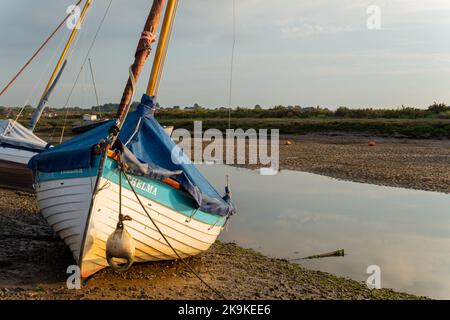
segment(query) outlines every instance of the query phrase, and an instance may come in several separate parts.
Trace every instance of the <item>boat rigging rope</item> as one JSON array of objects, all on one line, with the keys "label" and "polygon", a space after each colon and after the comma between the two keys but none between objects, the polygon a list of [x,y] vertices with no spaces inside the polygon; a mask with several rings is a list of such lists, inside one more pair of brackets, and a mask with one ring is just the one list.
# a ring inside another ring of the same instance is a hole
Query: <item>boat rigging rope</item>
[{"label": "boat rigging rope", "polygon": [[126,221],[131,221],[132,219],[128,216],[124,216],[122,213],[122,173],[124,173],[123,163],[119,162],[119,223],[123,228],[123,222]]},{"label": "boat rigging rope", "polygon": [[[0,93],[1,97],[8,89],[17,79],[22,73],[31,63],[36,57],[45,47],[57,32],[64,24],[75,12],[75,7],[60,23],[50,35],[36,51],[32,56],[19,71],[12,79],[3,89]],[[75,6],[78,6],[82,1],[83,0],[79,0]]]},{"label": "boat rigging rope", "polygon": [[33,88],[29,94],[23,106],[20,110],[15,119],[16,123],[22,115],[22,114],[25,109],[29,104],[33,95],[34,95],[38,87],[42,82],[46,73],[49,71],[51,62],[54,61],[58,53],[62,47],[64,43],[65,37],[61,37],[61,39],[53,54],[51,58],[48,62],[46,66],[41,73],[38,79],[34,85]]},{"label": "boat rigging rope", "polygon": [[[72,57],[75,51],[81,37],[83,33],[83,37],[86,32],[82,32],[78,32],[76,36],[74,41],[67,58],[64,60],[66,61],[70,60]],[[63,128],[59,143],[60,143],[61,145],[64,134],[66,122],[67,120],[68,112],[67,108],[70,97],[69,97],[65,104],[62,110],[66,110],[65,115]],[[78,78],[76,79],[74,87],[76,85]],[[53,137],[54,132],[52,132],[52,136],[50,137]],[[56,130],[56,126],[55,125],[54,130],[55,131]],[[80,27],[82,22],[83,21],[80,21]],[[82,29],[85,30],[86,28]]]},{"label": "boat rigging rope", "polygon": [[93,69],[90,57],[88,60],[89,61],[90,71],[91,76],[93,84],[95,96],[96,97],[96,101],[99,111],[99,117],[101,118],[102,116],[101,111],[101,107],[100,105],[98,93],[95,80]]},{"label": "boat rigging rope", "polygon": [[225,296],[217,290],[210,286],[191,266],[182,258],[174,247],[173,247],[164,234],[160,229],[154,220],[148,212],[145,207],[134,188],[130,180],[123,167],[119,161],[119,168],[119,175],[121,175],[120,170],[124,170],[122,172],[128,183],[131,189],[139,203],[142,208],[154,226],[167,244],[175,254],[180,261],[199,279],[202,283],[219,297],[224,300],[227,300]]},{"label": "boat rigging rope", "polygon": [[[231,113],[232,109],[233,91],[234,69],[235,58],[236,42],[237,35],[236,37],[237,30],[236,21],[236,0],[232,0],[232,10],[233,20],[232,24],[233,24],[232,30],[233,36],[231,52],[230,69],[229,85],[228,114],[228,130],[231,131]],[[226,187],[228,193],[230,189],[229,180],[230,172],[227,166],[226,183]],[[230,138],[227,133],[226,135],[227,153],[229,150]],[[234,136],[233,139],[233,149],[232,151],[234,156]],[[226,226],[228,229],[228,219]]]},{"label": "boat rigging rope", "polygon": [[[80,76],[88,59],[96,41],[100,31],[108,14],[113,1],[114,0],[110,0],[110,1],[106,9],[98,28],[97,29],[93,39],[87,52],[87,53],[75,80],[65,104],[64,107],[65,108],[67,107],[77,84]],[[68,110],[66,110],[62,132],[60,138],[60,143],[62,143],[62,138],[63,140],[66,124],[67,124]]]},{"label": "boat rigging rope", "polygon": [[233,37],[231,53],[230,69],[229,90],[229,97],[228,104],[229,108],[228,117],[228,129],[231,129],[231,113],[232,105],[233,91],[234,69],[235,56],[236,42],[236,0],[233,0],[233,9],[232,7],[233,15]]}]

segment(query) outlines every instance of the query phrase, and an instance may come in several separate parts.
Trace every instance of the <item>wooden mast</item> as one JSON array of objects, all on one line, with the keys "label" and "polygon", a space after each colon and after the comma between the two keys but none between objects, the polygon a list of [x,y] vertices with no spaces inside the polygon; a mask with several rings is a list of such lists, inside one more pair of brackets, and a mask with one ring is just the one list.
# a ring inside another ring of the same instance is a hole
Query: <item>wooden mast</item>
[{"label": "wooden mast", "polygon": [[86,2],[82,10],[79,18],[76,25],[72,31],[67,42],[65,47],[59,59],[49,80],[42,95],[41,100],[44,98],[48,90],[51,86],[57,75],[59,70],[65,59],[72,43],[85,17],[92,0],[86,0]]},{"label": "wooden mast", "polygon": [[155,38],[154,34],[158,28],[161,15],[165,4],[165,0],[154,0],[150,13],[144,27],[144,29],[136,50],[135,59],[133,64],[130,69],[130,76],[124,91],[122,97],[116,116],[116,126],[110,133],[114,136],[116,136],[120,130],[127,115],[131,104],[134,91],[134,86],[137,81],[146,61],[149,57],[151,45]]},{"label": "wooden mast", "polygon": [[169,0],[167,6],[163,22],[161,29],[159,41],[158,46],[153,63],[151,74],[147,89],[147,95],[152,96],[152,97],[157,95],[160,81],[169,43],[171,37],[173,24],[175,19],[176,14],[176,10],[178,6],[179,0]]},{"label": "wooden mast", "polygon": [[45,108],[46,103],[47,103],[52,90],[54,89],[63,71],[67,61],[66,58],[68,52],[77,34],[80,27],[86,16],[88,10],[91,4],[92,0],[87,0],[80,14],[80,16],[74,27],[64,48],[55,67],[51,76],[44,90],[40,99],[37,107],[32,117],[32,119],[29,125],[30,130],[34,131],[37,124]]}]

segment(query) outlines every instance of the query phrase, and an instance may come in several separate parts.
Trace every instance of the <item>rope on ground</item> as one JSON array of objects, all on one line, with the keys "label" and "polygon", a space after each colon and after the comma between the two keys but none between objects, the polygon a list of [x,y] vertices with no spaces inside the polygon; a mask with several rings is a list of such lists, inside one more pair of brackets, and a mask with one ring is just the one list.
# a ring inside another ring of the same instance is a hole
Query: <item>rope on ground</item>
[{"label": "rope on ground", "polygon": [[[36,51],[32,56],[19,71],[5,87],[0,93],[1,97],[17,79],[28,66],[44,48],[57,32],[64,24],[68,19],[70,17],[74,14],[74,9],[64,18],[56,28],[50,35]],[[79,0],[77,4],[75,5],[78,6],[82,1],[83,0]]]},{"label": "rope on ground", "polygon": [[218,296],[223,300],[227,300],[225,296],[217,290],[212,287],[203,279],[201,277],[179,254],[176,250],[171,244],[146,209],[130,181],[128,176],[124,169],[123,173],[131,189],[139,203],[142,208],[150,220],[157,230],[161,235],[164,240],[175,254],[180,261],[207,287]]}]

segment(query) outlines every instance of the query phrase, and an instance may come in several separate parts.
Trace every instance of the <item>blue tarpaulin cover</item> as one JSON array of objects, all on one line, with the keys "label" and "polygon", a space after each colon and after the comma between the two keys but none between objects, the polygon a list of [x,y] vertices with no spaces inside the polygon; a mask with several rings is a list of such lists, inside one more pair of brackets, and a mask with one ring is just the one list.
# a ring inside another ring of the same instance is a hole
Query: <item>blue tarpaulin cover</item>
[{"label": "blue tarpaulin cover", "polygon": [[[140,104],[135,112],[129,113],[119,135],[119,139],[125,146],[123,158],[131,169],[131,173],[144,175],[154,178],[174,177],[194,199],[202,211],[222,216],[227,216],[235,213],[235,209],[227,197],[222,198],[214,188],[187,158],[154,117],[155,107],[154,98],[144,95]],[[100,126],[51,149],[42,152],[31,159],[28,165],[30,169],[45,172],[53,172],[80,169],[90,167],[93,161],[91,149],[103,139],[107,138],[110,127],[115,124],[114,119]]]}]

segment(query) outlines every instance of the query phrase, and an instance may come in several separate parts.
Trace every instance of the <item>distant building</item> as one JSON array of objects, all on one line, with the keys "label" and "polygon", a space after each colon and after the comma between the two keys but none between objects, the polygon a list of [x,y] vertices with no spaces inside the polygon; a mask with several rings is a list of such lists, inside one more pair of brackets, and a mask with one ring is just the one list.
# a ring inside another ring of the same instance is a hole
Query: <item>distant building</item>
[{"label": "distant building", "polygon": [[43,114],[44,118],[53,118],[57,115],[55,113],[51,112],[47,112]]}]

